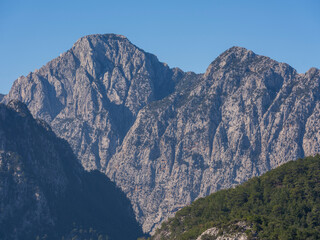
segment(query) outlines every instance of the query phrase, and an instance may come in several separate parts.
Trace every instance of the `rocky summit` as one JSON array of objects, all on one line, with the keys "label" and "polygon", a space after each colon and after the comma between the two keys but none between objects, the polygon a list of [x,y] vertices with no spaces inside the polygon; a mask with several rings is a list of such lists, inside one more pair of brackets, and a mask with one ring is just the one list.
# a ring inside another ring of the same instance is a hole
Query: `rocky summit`
[{"label": "rocky summit", "polygon": [[105,168],[132,124],[139,110],[150,102],[161,98],[171,92],[173,87],[175,72],[169,69],[166,65],[159,62],[155,56],[144,52],[132,44],[125,37],[118,35],[94,35],[81,38],[76,42],[72,48],[37,71],[30,74],[26,77],[21,77],[15,82],[13,87],[6,99],[17,99],[25,102],[34,116],[43,119],[49,123],[58,135],[67,139],[78,156],[86,169],[98,169]]},{"label": "rocky summit", "polygon": [[186,73],[177,68],[172,69],[162,63],[153,55],[145,52],[131,43],[128,39],[119,35],[108,34],[87,36],[78,40],[70,50],[29,75],[17,79],[8,95],[2,101],[6,103],[13,99],[18,99],[26,104],[34,117],[47,121],[57,135],[68,141],[84,167],[88,170],[97,169],[104,173],[124,191],[132,202],[135,213],[145,232],[153,232],[161,222],[174,214],[177,210],[198,198],[205,196],[222,188],[228,188],[276,167],[285,162],[319,152],[320,146],[320,85],[320,70],[313,68],[304,74],[299,74],[290,66],[256,54],[249,50],[239,47],[231,47],[211,63],[204,74]]}]

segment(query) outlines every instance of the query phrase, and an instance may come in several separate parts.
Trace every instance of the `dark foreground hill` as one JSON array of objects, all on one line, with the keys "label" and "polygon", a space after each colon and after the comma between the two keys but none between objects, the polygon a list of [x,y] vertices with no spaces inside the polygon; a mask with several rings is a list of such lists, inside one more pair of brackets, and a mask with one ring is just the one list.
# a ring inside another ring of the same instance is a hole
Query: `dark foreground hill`
[{"label": "dark foreground hill", "polygon": [[[217,237],[230,237],[230,239],[320,239],[320,155],[316,156],[289,162],[259,177],[255,177],[247,182],[232,189],[224,190],[219,191],[205,198],[200,199],[196,201],[189,206],[182,209],[176,213],[175,217],[164,223],[161,228],[152,239],[198,239],[220,239]],[[202,238],[198,236],[202,234]]]},{"label": "dark foreground hill", "polygon": [[142,229],[135,220],[134,214],[130,203],[123,193],[104,175],[97,171],[85,172],[66,141],[56,137],[45,122],[33,119],[26,106],[20,102],[12,101],[6,106],[0,103],[0,239],[6,240],[17,239],[60,239],[90,239],[134,239],[142,235]]}]

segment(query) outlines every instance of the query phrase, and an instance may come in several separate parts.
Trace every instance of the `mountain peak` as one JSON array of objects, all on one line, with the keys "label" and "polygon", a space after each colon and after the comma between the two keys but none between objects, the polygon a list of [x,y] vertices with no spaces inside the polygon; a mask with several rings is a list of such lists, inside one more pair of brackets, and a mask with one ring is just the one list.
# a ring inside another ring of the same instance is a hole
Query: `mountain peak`
[{"label": "mountain peak", "polygon": [[220,59],[221,61],[228,62],[236,60],[243,61],[250,59],[257,55],[254,52],[243,47],[235,46],[234,46],[228,49],[220,55],[219,56],[217,59]]},{"label": "mountain peak", "polygon": [[222,54],[228,52],[240,53],[244,54],[242,53],[252,52],[252,51],[247,49],[243,47],[237,46],[233,46],[231,47],[222,53]]},{"label": "mountain peak", "polygon": [[99,42],[97,41],[106,42],[104,43],[111,41],[120,41],[118,42],[127,41],[129,44],[130,42],[125,36],[117,34],[109,33],[111,34],[95,34],[87,35],[78,39],[75,43],[74,42],[73,48],[78,46],[85,41],[86,42]]},{"label": "mountain peak", "polygon": [[220,69],[221,70],[232,67],[239,67],[241,63],[242,64],[247,64],[254,59],[257,55],[252,51],[242,47],[234,46],[233,46],[218,56],[209,66],[206,71],[205,76],[209,75],[215,71]]},{"label": "mountain peak", "polygon": [[78,41],[84,39],[107,39],[124,40],[128,40],[124,35],[109,33],[105,34],[92,34],[81,37]]},{"label": "mountain peak", "polygon": [[306,75],[307,76],[311,78],[311,77],[315,77],[316,75],[320,75],[320,70],[314,67],[311,68],[305,73]]}]

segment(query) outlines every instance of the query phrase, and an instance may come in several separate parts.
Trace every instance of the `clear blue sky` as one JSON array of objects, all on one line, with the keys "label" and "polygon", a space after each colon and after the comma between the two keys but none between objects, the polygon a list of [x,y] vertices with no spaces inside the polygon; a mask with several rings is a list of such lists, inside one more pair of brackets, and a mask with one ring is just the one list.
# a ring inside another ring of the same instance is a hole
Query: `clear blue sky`
[{"label": "clear blue sky", "polygon": [[311,67],[320,67],[320,0],[197,0],[129,0],[84,0],[71,1],[67,0],[0,0],[0,93],[7,93],[16,78],[40,67],[70,48],[77,39],[85,35],[97,33],[117,33],[127,36],[133,43],[141,48],[158,56],[159,60],[167,63],[172,67],[179,67],[186,71],[204,72],[208,65],[222,52],[234,45],[248,48],[259,54],[265,55],[279,61],[288,63],[300,72],[305,72]]}]

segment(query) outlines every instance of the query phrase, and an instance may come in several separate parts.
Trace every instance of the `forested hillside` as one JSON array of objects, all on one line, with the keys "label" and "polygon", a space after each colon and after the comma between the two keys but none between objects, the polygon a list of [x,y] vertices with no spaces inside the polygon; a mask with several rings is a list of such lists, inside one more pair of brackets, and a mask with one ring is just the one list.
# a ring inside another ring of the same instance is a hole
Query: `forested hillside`
[{"label": "forested hillside", "polygon": [[152,239],[195,239],[206,230],[214,227],[220,230],[217,236],[203,236],[203,239],[213,239],[228,232],[230,234],[240,232],[246,233],[248,239],[320,239],[320,154],[316,156],[289,162],[259,177],[255,177],[241,185],[231,189],[219,191],[205,198],[202,198],[196,201],[189,206],[182,209],[176,213],[175,217],[164,223],[161,228]]}]

